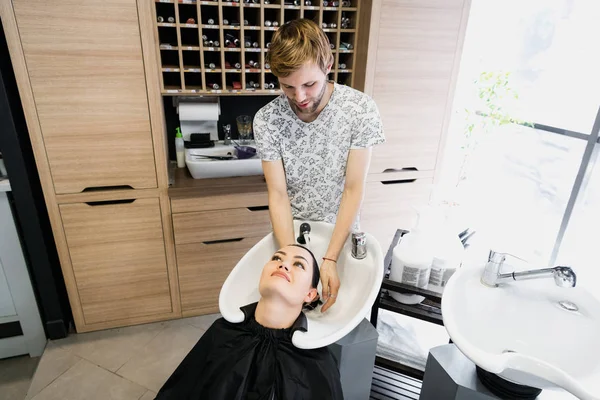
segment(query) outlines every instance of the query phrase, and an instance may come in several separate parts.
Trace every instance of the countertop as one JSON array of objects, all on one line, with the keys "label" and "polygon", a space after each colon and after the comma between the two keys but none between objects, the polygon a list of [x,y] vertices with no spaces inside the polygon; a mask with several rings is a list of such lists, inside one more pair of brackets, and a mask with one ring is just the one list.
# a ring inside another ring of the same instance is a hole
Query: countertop
[{"label": "countertop", "polygon": [[10,182],[8,179],[9,178],[0,178],[0,192],[8,192],[12,191],[11,187]]},{"label": "countertop", "polygon": [[187,168],[176,168],[173,172],[174,184],[170,186],[168,192],[170,198],[191,197],[205,197],[232,194],[244,194],[267,193],[266,181],[263,175],[225,178],[201,179],[194,179],[189,172]]}]

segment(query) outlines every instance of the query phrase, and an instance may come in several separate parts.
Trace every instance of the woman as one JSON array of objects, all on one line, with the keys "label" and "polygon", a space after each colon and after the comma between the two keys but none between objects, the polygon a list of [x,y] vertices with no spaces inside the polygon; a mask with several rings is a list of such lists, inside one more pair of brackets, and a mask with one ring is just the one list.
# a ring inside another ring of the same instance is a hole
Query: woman
[{"label": "woman", "polygon": [[358,215],[364,192],[366,176],[370,163],[371,147],[385,141],[380,116],[375,102],[367,95],[351,88],[328,80],[334,59],[327,36],[313,21],[301,19],[285,23],[275,32],[268,54],[271,71],[277,77],[284,93],[261,109],[254,118],[254,133],[268,188],[270,217],[278,244],[295,243],[292,219],[326,221],[336,225],[320,269],[323,295],[326,302],[322,309],[323,313],[335,303],[340,284],[337,272],[337,258],[352,228],[358,230]]},{"label": "woman", "polygon": [[222,318],[215,321],[178,367],[159,392],[156,399],[199,400],[290,400],[294,399],[311,400],[343,399],[339,374],[335,360],[327,348],[304,350],[294,347],[290,339],[296,330],[306,331],[309,327],[301,308],[317,299],[317,285],[319,281],[319,269],[313,253],[300,245],[289,245],[277,251],[263,269],[259,283],[260,301],[241,308],[246,319],[240,324],[229,323]]}]

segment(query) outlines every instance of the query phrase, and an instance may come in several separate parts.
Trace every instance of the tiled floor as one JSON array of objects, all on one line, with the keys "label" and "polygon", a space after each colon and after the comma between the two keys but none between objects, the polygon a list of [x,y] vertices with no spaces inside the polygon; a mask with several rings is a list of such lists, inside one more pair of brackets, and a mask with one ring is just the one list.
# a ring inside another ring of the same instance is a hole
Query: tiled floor
[{"label": "tiled floor", "polygon": [[211,315],[89,333],[71,335],[64,339],[49,342],[41,359],[22,357],[0,361],[0,400],[84,400],[152,400],[165,381],[206,330],[219,315]]}]

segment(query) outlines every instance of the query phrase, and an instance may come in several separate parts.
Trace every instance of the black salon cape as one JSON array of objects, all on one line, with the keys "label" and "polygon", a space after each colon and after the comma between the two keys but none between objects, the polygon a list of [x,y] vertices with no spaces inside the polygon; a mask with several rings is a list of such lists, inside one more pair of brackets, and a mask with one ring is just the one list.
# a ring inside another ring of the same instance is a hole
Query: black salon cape
[{"label": "black salon cape", "polygon": [[296,348],[290,340],[294,330],[306,331],[307,321],[303,312],[290,329],[269,329],[259,325],[253,317],[257,302],[241,308],[246,320],[238,324],[230,323],[222,318],[215,321],[177,368],[158,393],[156,400],[313,400],[334,400],[343,399],[339,373],[335,360],[327,348],[304,350]]}]

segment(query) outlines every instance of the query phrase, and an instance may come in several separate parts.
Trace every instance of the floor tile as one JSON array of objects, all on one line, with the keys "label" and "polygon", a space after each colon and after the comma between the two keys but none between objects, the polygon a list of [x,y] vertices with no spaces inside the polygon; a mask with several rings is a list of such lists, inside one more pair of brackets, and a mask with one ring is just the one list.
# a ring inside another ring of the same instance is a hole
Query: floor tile
[{"label": "floor tile", "polygon": [[220,313],[215,314],[211,314],[187,318],[183,319],[190,324],[204,330],[208,330],[214,321],[221,317]]},{"label": "floor tile", "polygon": [[34,395],[33,400],[137,400],[146,393],[147,389],[114,374],[85,360],[82,359],[66,372],[35,396]]},{"label": "floor tile", "polygon": [[158,393],[156,393],[152,391],[148,390],[139,400],[154,400],[157,394]]},{"label": "floor tile", "polygon": [[129,360],[137,350],[141,349],[145,346],[163,329],[168,325],[168,321],[150,324],[133,326],[71,335],[64,339],[53,342],[61,347],[69,350],[80,357],[89,361],[110,371],[115,372]]},{"label": "floor tile", "polygon": [[53,342],[49,341],[41,358],[27,394],[26,400],[30,399],[39,393],[43,389],[64,373],[82,359],[71,352],[72,351],[60,347]]},{"label": "floor tile", "polygon": [[141,350],[136,353],[126,364],[117,371],[118,374],[153,391],[158,392],[164,383],[191,349],[197,342],[204,332],[204,330],[192,326],[183,320],[170,321],[169,326],[163,330],[149,343]]},{"label": "floor tile", "polygon": [[27,355],[0,360],[0,400],[21,400],[25,398],[28,389],[35,372],[36,367],[40,361],[39,357],[32,358]]}]

